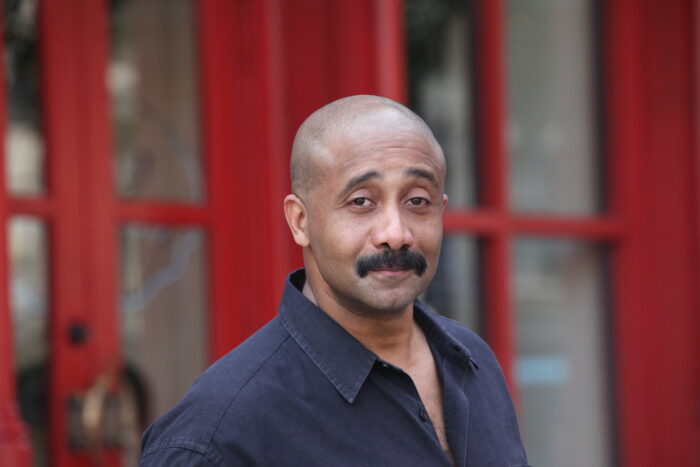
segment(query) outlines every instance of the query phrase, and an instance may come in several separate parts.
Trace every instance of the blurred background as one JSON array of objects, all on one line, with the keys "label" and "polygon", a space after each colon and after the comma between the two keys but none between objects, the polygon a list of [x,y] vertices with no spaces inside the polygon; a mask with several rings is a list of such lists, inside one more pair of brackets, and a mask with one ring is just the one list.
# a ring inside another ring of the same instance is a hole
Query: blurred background
[{"label": "blurred background", "polygon": [[694,0],[161,0],[3,0],[0,129],[5,137],[0,196],[1,243],[8,245],[0,257],[0,464],[11,466],[136,465],[142,429],[180,399],[196,375],[274,316],[286,273],[302,264],[281,212],[282,200],[289,190],[288,155],[296,128],[310,112],[336,98],[359,93],[383,95],[406,103],[426,120],[447,153],[449,201],[440,269],[423,299],[437,312],[467,324],[487,340],[499,357],[515,401],[530,463],[539,467],[700,466],[700,127],[700,8]]}]

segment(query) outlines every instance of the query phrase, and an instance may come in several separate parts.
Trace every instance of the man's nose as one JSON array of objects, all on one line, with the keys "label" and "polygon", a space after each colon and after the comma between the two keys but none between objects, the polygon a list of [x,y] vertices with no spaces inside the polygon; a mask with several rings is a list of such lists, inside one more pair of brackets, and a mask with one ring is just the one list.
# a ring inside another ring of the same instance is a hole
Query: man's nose
[{"label": "man's nose", "polygon": [[398,250],[402,248],[409,248],[413,245],[414,239],[406,214],[402,210],[400,206],[385,206],[382,211],[381,215],[377,217],[374,229],[374,244],[378,247],[383,247],[387,246],[393,250]]}]

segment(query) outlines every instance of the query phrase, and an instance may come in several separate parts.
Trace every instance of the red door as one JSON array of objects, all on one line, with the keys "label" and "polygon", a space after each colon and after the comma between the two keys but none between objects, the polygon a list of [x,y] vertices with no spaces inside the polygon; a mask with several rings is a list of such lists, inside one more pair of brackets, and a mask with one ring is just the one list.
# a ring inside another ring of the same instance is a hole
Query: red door
[{"label": "red door", "polygon": [[[344,94],[366,92],[397,96],[401,94],[399,2],[308,2],[301,4],[267,2],[110,0],[41,1],[6,5],[11,24],[25,24],[9,46],[18,60],[8,65],[8,96],[18,102],[8,105],[8,135],[20,142],[9,148],[9,219],[15,352],[20,405],[38,465],[134,464],[138,448],[138,436],[144,425],[174,404],[205,367],[274,316],[285,273],[301,264],[282,216],[281,201],[288,191],[287,158],[292,136],[301,119],[313,109]],[[343,24],[361,43],[342,33],[311,51],[306,47],[324,34],[331,24]],[[334,84],[300,93],[295,88],[311,75]],[[325,62],[337,49],[359,73],[346,76],[340,71],[345,62]]]}]

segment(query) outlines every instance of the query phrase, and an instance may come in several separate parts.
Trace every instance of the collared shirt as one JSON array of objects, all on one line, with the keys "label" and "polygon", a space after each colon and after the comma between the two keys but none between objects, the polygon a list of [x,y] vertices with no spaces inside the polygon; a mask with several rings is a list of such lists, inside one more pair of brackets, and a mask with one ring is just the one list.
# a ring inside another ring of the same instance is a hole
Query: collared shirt
[{"label": "collared shirt", "polygon": [[[452,466],[451,462],[443,450],[415,386],[406,373],[371,352],[301,293],[305,278],[303,269],[289,275],[277,317],[213,365],[197,379],[183,400],[148,428],[143,438],[141,466],[379,466],[383,467]],[[485,343],[471,331],[451,320],[432,314],[417,300],[414,305],[414,318],[425,334],[434,357],[442,385],[444,420],[448,442],[457,466],[512,467],[527,465],[511,400],[496,359]]]}]

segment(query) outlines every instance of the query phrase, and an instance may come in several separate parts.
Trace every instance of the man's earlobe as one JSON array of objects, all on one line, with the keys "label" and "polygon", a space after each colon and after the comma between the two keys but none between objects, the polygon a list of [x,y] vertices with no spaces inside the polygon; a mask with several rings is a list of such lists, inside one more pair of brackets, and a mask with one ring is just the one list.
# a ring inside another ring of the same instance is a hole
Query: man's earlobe
[{"label": "man's earlobe", "polygon": [[442,203],[443,208],[445,208],[446,207],[448,202],[448,198],[447,194],[443,194],[443,198]]},{"label": "man's earlobe", "polygon": [[293,194],[288,194],[284,200],[284,211],[286,219],[292,233],[295,243],[302,247],[306,247],[309,245],[309,241],[307,229],[307,216],[306,207],[301,199]]}]

